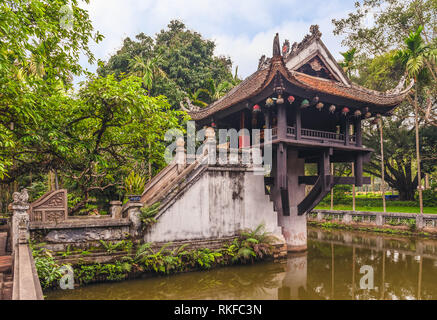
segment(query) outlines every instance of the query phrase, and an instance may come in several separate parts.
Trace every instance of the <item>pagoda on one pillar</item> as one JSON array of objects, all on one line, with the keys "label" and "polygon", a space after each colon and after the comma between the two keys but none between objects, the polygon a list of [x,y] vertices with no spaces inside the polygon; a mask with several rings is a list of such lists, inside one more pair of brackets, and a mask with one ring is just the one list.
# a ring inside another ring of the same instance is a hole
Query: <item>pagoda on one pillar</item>
[{"label": "pagoda on one pillar", "polygon": [[[360,186],[370,181],[363,176],[363,162],[368,161],[372,150],[362,145],[362,120],[389,115],[392,110],[403,101],[411,88],[412,83],[405,87],[404,78],[394,90],[383,92],[371,90],[352,83],[322,42],[320,30],[316,25],[310,27],[310,33],[299,44],[295,43],[290,47],[287,40],[280,48],[278,33],[274,38],[273,47],[273,54],[271,58],[261,57],[257,70],[224,96],[204,109],[189,110],[189,114],[199,127],[212,126],[218,129],[272,129],[273,159],[271,176],[265,178],[266,185],[270,185],[269,192],[279,216],[302,215],[313,209],[331,189],[336,184],[353,184]],[[334,177],[330,171],[330,163],[354,162],[355,177]],[[305,176],[304,163],[316,163],[318,167],[318,176]],[[253,137],[240,133],[239,148],[248,147],[255,143]],[[305,194],[305,185],[314,185],[309,193]]]}]

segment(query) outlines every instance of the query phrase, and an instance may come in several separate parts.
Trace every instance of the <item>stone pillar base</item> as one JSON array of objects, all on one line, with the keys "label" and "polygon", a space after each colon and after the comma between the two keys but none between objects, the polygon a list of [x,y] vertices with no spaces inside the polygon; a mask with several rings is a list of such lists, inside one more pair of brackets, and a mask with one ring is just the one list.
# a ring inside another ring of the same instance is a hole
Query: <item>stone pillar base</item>
[{"label": "stone pillar base", "polygon": [[280,223],[287,247],[287,252],[299,252],[307,250],[307,219],[306,215],[298,216],[297,214],[293,214],[289,216],[280,216]]}]

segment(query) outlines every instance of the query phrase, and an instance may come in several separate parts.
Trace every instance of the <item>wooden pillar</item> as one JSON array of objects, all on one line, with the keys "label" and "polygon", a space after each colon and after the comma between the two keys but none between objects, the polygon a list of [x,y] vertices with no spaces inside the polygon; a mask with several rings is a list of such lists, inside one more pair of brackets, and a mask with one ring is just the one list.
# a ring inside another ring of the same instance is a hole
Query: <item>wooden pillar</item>
[{"label": "wooden pillar", "polygon": [[361,118],[357,118],[355,121],[354,125],[355,127],[356,145],[358,147],[362,147],[362,131],[361,122]]},{"label": "wooden pillar", "polygon": [[380,138],[381,158],[381,189],[382,193],[383,209],[384,214],[386,211],[385,189],[385,177],[384,158],[383,139],[383,127],[382,116],[379,120],[378,124],[380,133]]},{"label": "wooden pillar", "polygon": [[361,154],[356,155],[354,165],[355,174],[354,172],[355,180],[355,186],[361,187],[362,185],[363,187],[363,158]]},{"label": "wooden pillar", "polygon": [[[356,188],[355,190],[356,183],[355,183],[352,186],[353,203],[352,204],[352,211],[355,211],[356,209]],[[352,176],[356,177],[355,178],[355,182],[356,182],[357,178],[356,172],[355,169],[355,163],[352,163]]]},{"label": "wooden pillar", "polygon": [[271,123],[270,110],[266,110],[264,113],[265,121],[265,129],[270,129],[271,127]]},{"label": "wooden pillar", "polygon": [[287,117],[286,108],[285,104],[279,104],[278,107],[278,138],[280,139],[284,139],[286,138],[287,126]]},{"label": "wooden pillar", "polygon": [[300,140],[301,136],[301,110],[299,107],[295,107],[294,110],[295,115],[294,120],[294,124],[296,135],[295,133],[296,139],[296,140]]},{"label": "wooden pillar", "polygon": [[277,157],[276,169],[277,173],[275,176],[276,181],[275,182],[277,189],[280,193],[281,205],[281,210],[283,215],[286,216],[290,215],[289,208],[288,190],[287,173],[287,145],[283,143],[279,143],[277,150]]},{"label": "wooden pillar", "polygon": [[345,144],[345,145],[349,145],[350,141],[349,142],[350,127],[350,123],[349,118],[346,117],[345,119],[344,128]]},{"label": "wooden pillar", "polygon": [[[331,188],[331,193],[330,191],[331,199],[330,206],[330,210],[333,210],[334,206],[334,188]],[[334,163],[331,163],[331,174],[334,178]]]}]

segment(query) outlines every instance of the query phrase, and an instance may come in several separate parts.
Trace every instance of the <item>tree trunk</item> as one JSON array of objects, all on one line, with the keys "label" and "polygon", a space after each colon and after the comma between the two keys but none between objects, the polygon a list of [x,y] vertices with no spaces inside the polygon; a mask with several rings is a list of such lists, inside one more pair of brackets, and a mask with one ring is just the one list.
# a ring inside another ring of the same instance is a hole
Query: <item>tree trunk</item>
[{"label": "tree trunk", "polygon": [[423,208],[422,189],[421,178],[422,178],[421,174],[420,161],[419,137],[419,132],[418,111],[417,90],[417,79],[415,79],[415,98],[414,102],[415,106],[415,122],[416,144],[416,153],[417,163],[418,181],[419,203],[420,210],[420,214],[423,215]]}]

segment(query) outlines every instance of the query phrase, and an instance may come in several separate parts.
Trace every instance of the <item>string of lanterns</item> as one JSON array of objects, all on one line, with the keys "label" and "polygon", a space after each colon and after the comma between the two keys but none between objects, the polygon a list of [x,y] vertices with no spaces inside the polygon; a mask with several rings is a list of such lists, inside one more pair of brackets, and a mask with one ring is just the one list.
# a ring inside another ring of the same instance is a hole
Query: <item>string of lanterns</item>
[{"label": "string of lanterns", "polygon": [[[318,100],[320,100],[318,96],[314,96],[310,103],[309,99],[304,99],[301,101],[300,108],[304,109],[314,105],[317,110],[321,111],[326,105]],[[280,93],[277,98],[271,97],[267,98],[265,102],[265,106],[269,108],[274,106],[276,102],[276,104],[284,104],[284,99]],[[353,112],[353,116],[357,118],[362,117],[363,114],[366,119],[372,117],[372,113],[370,112],[368,107],[364,107],[362,110],[358,109]],[[338,107],[332,104],[328,106],[328,111],[332,114],[334,114]],[[252,109],[253,113],[258,113],[262,111],[261,107],[257,104],[255,104]],[[350,113],[350,109],[347,107],[343,107],[341,110],[342,115],[346,116]],[[293,95],[289,95],[287,99],[289,104],[293,104],[296,99]]]}]

